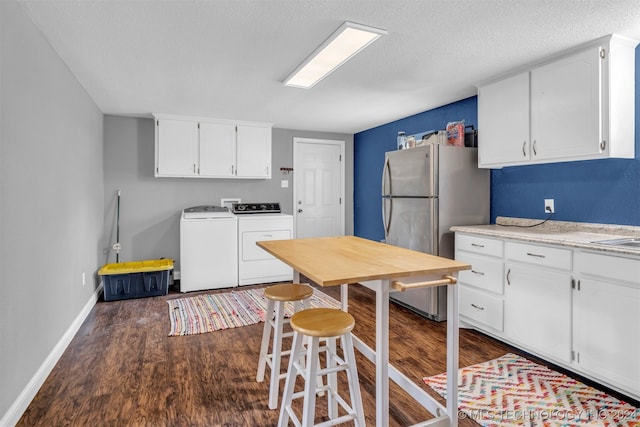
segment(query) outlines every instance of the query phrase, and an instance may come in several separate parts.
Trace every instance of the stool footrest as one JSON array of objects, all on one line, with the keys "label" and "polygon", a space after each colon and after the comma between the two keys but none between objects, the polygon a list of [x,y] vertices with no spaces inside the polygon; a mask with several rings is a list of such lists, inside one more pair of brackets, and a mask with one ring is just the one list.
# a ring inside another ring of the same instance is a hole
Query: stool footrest
[{"label": "stool footrest", "polygon": [[[340,365],[332,367],[326,368],[318,369],[316,373],[317,377],[325,376],[326,375],[343,371],[347,370],[348,367],[345,363],[344,365]],[[304,367],[298,362],[294,362],[294,367],[296,370],[298,375],[304,376],[305,371],[305,367]]]},{"label": "stool footrest", "polygon": [[[271,327],[275,328],[276,322],[275,316],[269,320],[269,325],[270,323]],[[288,318],[284,318],[283,320],[282,318],[283,325],[288,324],[290,324],[290,319]]]},{"label": "stool footrest", "polygon": [[[346,411],[347,414],[324,422],[319,424],[315,424],[314,427],[325,426],[331,426],[341,424],[356,419],[356,415],[353,409],[337,392],[327,385],[325,386],[316,388],[316,393],[323,391],[330,392],[342,409]],[[297,419],[297,415],[292,410],[290,405],[287,405],[285,409],[296,426],[301,425]],[[304,397],[304,391],[293,393],[291,400],[299,399]]]}]

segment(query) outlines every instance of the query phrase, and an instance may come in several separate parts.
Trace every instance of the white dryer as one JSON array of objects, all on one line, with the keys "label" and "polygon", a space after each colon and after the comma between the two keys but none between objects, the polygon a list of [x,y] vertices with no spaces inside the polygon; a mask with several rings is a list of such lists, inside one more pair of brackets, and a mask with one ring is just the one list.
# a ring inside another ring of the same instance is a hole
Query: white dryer
[{"label": "white dryer", "polygon": [[293,277],[293,269],[259,247],[255,242],[269,240],[284,240],[293,238],[293,216],[281,213],[279,203],[233,203],[233,211],[238,217],[238,249],[239,255],[238,260],[239,282],[240,286],[247,285],[285,281],[291,281]]},{"label": "white dryer", "polygon": [[237,242],[238,224],[237,217],[225,207],[211,206],[197,206],[183,210],[180,223],[180,291],[184,292],[234,287],[238,285],[238,247]]}]

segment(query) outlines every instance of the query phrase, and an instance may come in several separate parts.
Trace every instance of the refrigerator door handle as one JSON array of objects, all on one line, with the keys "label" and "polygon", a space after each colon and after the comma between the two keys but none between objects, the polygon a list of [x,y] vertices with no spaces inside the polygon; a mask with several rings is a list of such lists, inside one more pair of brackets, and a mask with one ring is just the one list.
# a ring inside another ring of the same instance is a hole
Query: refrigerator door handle
[{"label": "refrigerator door handle", "polygon": [[386,187],[387,177],[390,177],[390,165],[389,158],[385,156],[385,162],[383,167],[381,188],[383,196],[392,194],[391,189],[391,182],[390,178],[388,181],[389,183],[389,187],[388,192],[385,192]]},{"label": "refrigerator door handle", "polygon": [[[382,202],[382,213],[383,221],[385,236],[385,240],[388,238],[393,208],[393,199],[391,198],[387,198],[383,197]],[[389,215],[387,218],[386,213],[386,203],[389,202]]]}]

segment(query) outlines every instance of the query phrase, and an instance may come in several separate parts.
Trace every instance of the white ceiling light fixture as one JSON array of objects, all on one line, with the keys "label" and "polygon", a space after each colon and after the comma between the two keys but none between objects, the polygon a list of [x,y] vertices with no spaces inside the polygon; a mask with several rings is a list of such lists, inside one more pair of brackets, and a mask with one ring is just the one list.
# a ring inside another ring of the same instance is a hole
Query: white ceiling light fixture
[{"label": "white ceiling light fixture", "polygon": [[368,46],[383,35],[387,34],[387,31],[380,29],[350,22],[345,22],[289,75],[283,82],[287,86],[307,89],[312,87],[331,73],[344,63]]}]

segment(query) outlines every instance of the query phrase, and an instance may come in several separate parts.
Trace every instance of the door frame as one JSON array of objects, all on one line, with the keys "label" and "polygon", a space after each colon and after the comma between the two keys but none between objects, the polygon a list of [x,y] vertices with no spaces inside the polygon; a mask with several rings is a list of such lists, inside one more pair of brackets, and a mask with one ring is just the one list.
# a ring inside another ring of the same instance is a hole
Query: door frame
[{"label": "door frame", "polygon": [[293,192],[292,209],[294,221],[294,238],[297,238],[297,208],[296,201],[298,200],[297,193],[298,189],[297,184],[297,179],[300,168],[301,159],[299,159],[300,147],[301,144],[314,144],[335,145],[339,146],[341,159],[340,164],[340,198],[341,202],[340,217],[340,235],[345,235],[345,208],[346,204],[345,195],[345,141],[341,140],[318,139],[314,138],[294,137],[293,142]]}]

